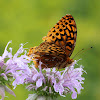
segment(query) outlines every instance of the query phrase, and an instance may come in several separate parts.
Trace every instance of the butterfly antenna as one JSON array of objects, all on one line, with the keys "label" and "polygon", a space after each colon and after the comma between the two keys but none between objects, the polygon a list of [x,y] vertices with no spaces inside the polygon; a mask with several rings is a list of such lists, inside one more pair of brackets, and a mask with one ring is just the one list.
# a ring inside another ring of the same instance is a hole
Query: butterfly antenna
[{"label": "butterfly antenna", "polygon": [[85,50],[84,49],[84,48],[79,51],[72,59],[73,59],[78,55],[94,47],[91,47]]}]

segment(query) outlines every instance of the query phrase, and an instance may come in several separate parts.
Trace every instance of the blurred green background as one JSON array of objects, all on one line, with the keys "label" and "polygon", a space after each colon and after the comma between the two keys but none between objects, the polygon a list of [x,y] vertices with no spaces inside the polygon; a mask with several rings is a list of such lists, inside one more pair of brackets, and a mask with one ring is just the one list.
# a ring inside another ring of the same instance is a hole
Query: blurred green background
[{"label": "blurred green background", "polygon": [[[77,26],[77,32],[78,30],[77,37],[76,46],[73,53],[71,57],[73,57],[77,52],[83,48],[88,48],[92,46],[93,46],[93,49],[91,49],[76,57],[75,59],[79,59],[82,58],[82,60],[78,63],[83,65],[85,70],[87,71],[87,74],[84,74],[85,79],[84,88],[81,93],[78,97],[77,100],[100,100],[100,62],[99,64],[100,56],[100,8],[100,0],[0,0],[0,54],[1,56],[6,45],[9,40],[12,40],[12,44],[9,45],[13,48],[13,53],[15,53],[19,47],[19,44],[28,42],[29,43],[25,45],[25,48],[30,48],[30,47],[39,45],[42,41],[42,37],[46,35],[47,33],[55,24],[63,16],[67,14],[71,14],[74,18],[76,22]],[[16,98],[11,95],[7,93],[5,94],[9,97],[4,99],[7,100],[25,100],[30,92],[26,90],[24,86],[20,85],[14,91],[16,95]],[[69,95],[65,98],[59,97],[59,100],[72,100],[70,95]]]}]

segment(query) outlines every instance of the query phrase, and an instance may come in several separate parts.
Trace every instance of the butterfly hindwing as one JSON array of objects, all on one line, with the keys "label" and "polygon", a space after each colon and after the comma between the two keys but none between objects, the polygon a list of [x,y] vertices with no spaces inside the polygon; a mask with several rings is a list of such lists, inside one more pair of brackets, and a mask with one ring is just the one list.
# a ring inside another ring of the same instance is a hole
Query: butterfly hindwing
[{"label": "butterfly hindwing", "polygon": [[[49,42],[44,42],[42,43],[37,47],[33,50],[33,54],[35,54],[34,58],[38,64],[39,61],[43,62],[42,68],[47,66],[47,67],[51,68],[50,67],[54,66],[58,66],[62,63],[61,62],[63,63],[64,62],[66,58],[66,54],[64,50],[60,47],[56,46],[58,45],[47,43]],[[58,63],[59,62],[61,63]]]}]

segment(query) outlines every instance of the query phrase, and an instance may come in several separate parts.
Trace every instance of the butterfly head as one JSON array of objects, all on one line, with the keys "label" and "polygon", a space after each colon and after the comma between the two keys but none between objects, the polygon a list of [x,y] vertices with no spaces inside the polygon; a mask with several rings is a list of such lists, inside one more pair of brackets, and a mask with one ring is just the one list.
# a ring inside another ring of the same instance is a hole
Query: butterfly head
[{"label": "butterfly head", "polygon": [[71,59],[68,57],[67,61],[67,65],[65,66],[71,65],[74,61],[75,60]]}]

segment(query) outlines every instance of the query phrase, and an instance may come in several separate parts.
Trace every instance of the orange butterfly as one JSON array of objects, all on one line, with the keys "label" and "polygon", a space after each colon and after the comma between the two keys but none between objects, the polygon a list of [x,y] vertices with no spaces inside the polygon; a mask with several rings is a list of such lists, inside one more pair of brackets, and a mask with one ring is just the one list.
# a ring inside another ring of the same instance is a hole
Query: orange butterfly
[{"label": "orange butterfly", "polygon": [[28,55],[33,61],[35,65],[35,67],[38,67],[39,63],[40,60],[42,63],[42,68],[50,68],[55,67],[60,68],[64,68],[68,65],[72,63],[74,60],[69,58],[71,55],[74,49],[76,41],[77,33],[76,24],[74,19],[71,15],[67,14],[67,15],[61,18],[57,24],[56,22],[56,25],[52,28],[51,29],[48,33],[47,36],[43,37],[43,41],[45,41],[39,45],[40,46],[30,48],[29,51]]}]

